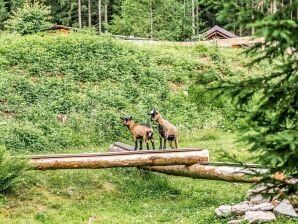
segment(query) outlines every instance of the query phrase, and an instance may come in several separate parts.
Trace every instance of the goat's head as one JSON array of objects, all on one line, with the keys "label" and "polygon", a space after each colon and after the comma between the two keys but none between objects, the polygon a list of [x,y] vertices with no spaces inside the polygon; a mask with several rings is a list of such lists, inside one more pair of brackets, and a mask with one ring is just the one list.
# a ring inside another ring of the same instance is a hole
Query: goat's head
[{"label": "goat's head", "polygon": [[154,120],[155,121],[159,119],[161,115],[160,115],[159,111],[154,108],[155,109],[153,109],[147,114],[151,116],[151,120]]},{"label": "goat's head", "polygon": [[128,126],[126,127],[130,126],[130,125],[132,121],[132,116],[123,116],[125,117],[120,117],[124,126]]}]

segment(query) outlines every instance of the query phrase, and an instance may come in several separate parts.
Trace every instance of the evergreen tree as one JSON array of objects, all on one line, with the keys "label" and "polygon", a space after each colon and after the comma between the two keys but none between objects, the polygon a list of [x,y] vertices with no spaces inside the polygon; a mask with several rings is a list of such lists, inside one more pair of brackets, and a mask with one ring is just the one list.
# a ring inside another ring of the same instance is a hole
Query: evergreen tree
[{"label": "evergreen tree", "polygon": [[[241,115],[243,139],[251,146],[249,150],[259,152],[258,161],[270,168],[270,174],[280,172],[286,175],[287,177],[298,178],[298,70],[298,59],[297,55],[298,47],[298,19],[292,15],[296,12],[298,7],[298,1],[296,0],[291,3],[285,1],[282,7],[268,9],[268,5],[264,5],[267,10],[263,10],[257,7],[245,8],[241,7],[233,1],[222,1],[222,7],[218,14],[218,19],[223,20],[233,13],[236,18],[232,25],[236,26],[243,25],[246,30],[254,28],[256,32],[256,36],[264,37],[264,43],[260,43],[254,46],[247,51],[248,55],[253,56],[252,64],[260,63],[267,61],[272,64],[275,69],[271,73],[260,76],[255,75],[241,80],[213,80],[208,87],[214,90],[219,90],[230,98],[232,96],[235,100],[235,108],[240,108]],[[287,185],[286,179],[282,182],[278,182],[281,186],[285,185],[285,191],[294,192],[298,190],[298,185]],[[265,179],[273,183],[274,181],[269,174]]]},{"label": "evergreen tree", "polygon": [[128,35],[132,35],[142,37],[162,39],[175,40],[180,40],[185,36],[189,37],[191,34],[190,32],[191,20],[186,20],[184,14],[184,5],[179,2],[175,0],[136,0],[124,0],[121,6],[121,14],[115,16],[110,27],[111,32],[117,34]]},{"label": "evergreen tree", "polygon": [[46,28],[48,28],[51,23],[49,22],[51,18],[50,15],[50,7],[44,5],[39,3],[35,3],[31,4],[29,3],[25,3],[22,8],[18,8],[17,10],[13,12],[11,16],[5,23],[5,29],[11,32],[15,32],[21,34],[21,35],[32,34],[42,30]]}]

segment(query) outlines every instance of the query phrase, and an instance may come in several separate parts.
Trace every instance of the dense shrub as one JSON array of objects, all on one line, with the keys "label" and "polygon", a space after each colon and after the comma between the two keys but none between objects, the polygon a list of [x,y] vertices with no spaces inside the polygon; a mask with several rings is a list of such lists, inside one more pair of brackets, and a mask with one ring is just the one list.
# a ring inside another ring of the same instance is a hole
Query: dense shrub
[{"label": "dense shrub", "polygon": [[11,156],[1,144],[0,147],[0,194],[9,192],[10,191],[21,181],[23,172],[24,172],[27,166],[25,160],[20,158],[14,157]]}]

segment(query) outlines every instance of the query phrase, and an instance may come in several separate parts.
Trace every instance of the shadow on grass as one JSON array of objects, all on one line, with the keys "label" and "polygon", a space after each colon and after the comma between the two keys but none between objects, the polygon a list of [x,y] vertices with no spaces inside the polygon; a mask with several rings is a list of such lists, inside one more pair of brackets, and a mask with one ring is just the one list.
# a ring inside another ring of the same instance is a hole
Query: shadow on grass
[{"label": "shadow on grass", "polygon": [[146,198],[156,198],[162,195],[179,195],[182,193],[178,189],[170,185],[168,178],[166,176],[157,174],[152,172],[140,169],[134,168],[121,168],[113,170],[113,173],[121,179],[118,183],[121,190],[123,192],[134,197],[135,199]]}]

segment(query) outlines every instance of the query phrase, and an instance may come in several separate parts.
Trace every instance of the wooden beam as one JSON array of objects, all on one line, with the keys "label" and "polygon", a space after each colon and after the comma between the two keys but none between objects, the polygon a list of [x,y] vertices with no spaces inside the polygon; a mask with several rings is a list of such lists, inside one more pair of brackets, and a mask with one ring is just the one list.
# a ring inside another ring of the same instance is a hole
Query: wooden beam
[{"label": "wooden beam", "polygon": [[176,150],[162,151],[156,150],[132,151],[118,152],[96,153],[70,154],[42,155],[36,155],[30,156],[30,163],[34,169],[44,170],[57,169],[82,169],[87,168],[91,169],[116,167],[151,166],[178,165],[188,165],[198,163],[207,163],[209,158],[207,150],[202,150],[190,149],[188,150]]},{"label": "wooden beam", "polygon": [[[262,168],[255,164],[250,164],[243,166],[235,163],[209,162],[207,163],[184,165],[180,164],[180,165],[154,166],[144,166],[140,167],[141,169],[177,176],[182,176],[200,179],[218,180],[232,182],[244,182],[251,183],[259,181],[261,177],[253,176],[254,174],[267,172],[267,169]],[[111,151],[129,151],[133,150],[132,146],[122,143],[117,142],[109,146]]]}]

